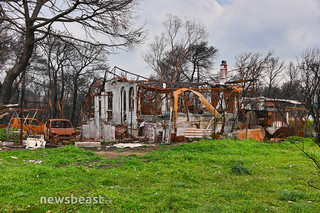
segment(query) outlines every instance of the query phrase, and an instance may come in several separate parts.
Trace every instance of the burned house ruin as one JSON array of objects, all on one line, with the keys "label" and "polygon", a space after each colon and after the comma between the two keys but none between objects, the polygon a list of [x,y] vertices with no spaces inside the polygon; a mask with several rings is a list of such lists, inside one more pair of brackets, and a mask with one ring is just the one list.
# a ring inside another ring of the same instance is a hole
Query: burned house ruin
[{"label": "burned house ruin", "polygon": [[[88,139],[99,139],[107,141],[137,141],[162,142],[183,141],[189,138],[213,137],[228,134],[240,130],[245,134],[244,138],[249,137],[251,129],[258,130],[259,137],[254,139],[262,140],[266,138],[277,137],[277,129],[282,128],[282,136],[301,135],[297,130],[302,128],[305,112],[300,103],[288,100],[282,100],[257,98],[253,101],[257,107],[253,107],[243,103],[251,98],[241,97],[242,88],[234,83],[226,83],[227,65],[222,62],[219,81],[211,82],[192,83],[180,82],[165,82],[153,81],[144,77],[116,67],[103,79],[95,79],[89,90],[89,94],[82,107],[82,137]],[[303,116],[295,117],[295,127],[288,127],[293,115],[300,115],[302,111]],[[283,112],[275,110],[279,103],[286,105],[281,105]],[[116,71],[120,71],[119,75]]]},{"label": "burned house ruin", "polygon": [[[152,142],[163,141],[175,141],[184,140],[184,138],[209,136],[216,133],[220,133],[227,129],[225,124],[229,119],[234,119],[237,113],[239,102],[239,92],[242,90],[236,85],[231,85],[220,83],[211,83],[207,82],[197,83],[188,83],[158,82],[147,79],[139,80],[130,80],[125,76],[117,75],[114,70],[111,78],[102,82],[96,78],[90,89],[90,93],[83,106],[83,137],[88,138],[100,138],[104,140],[112,140],[128,138],[147,139]],[[122,70],[126,75],[130,74],[136,77],[144,77],[133,74],[127,71]]]}]

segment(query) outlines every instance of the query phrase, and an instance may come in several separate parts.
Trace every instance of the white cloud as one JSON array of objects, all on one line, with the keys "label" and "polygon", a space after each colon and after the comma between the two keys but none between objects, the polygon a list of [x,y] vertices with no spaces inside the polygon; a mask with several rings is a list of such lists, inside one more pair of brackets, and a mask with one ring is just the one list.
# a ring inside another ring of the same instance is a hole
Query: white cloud
[{"label": "white cloud", "polygon": [[129,70],[142,74],[148,73],[142,55],[146,50],[147,43],[151,41],[155,35],[163,31],[162,23],[165,19],[167,14],[171,13],[182,18],[195,19],[201,21],[206,27],[210,35],[209,40],[210,45],[217,47],[220,51],[219,58],[215,61],[216,67],[223,58],[229,61],[229,65],[234,64],[234,56],[246,51],[252,51],[265,53],[270,49],[275,49],[278,56],[284,60],[295,60],[295,56],[299,55],[304,49],[320,44],[319,36],[320,34],[320,0],[216,0],[163,0],[159,1],[155,0],[143,0],[140,6],[138,23],[143,23],[147,21],[146,27],[149,29],[148,42],[131,53],[121,54],[115,57],[111,57],[110,64],[122,67],[124,66]]}]

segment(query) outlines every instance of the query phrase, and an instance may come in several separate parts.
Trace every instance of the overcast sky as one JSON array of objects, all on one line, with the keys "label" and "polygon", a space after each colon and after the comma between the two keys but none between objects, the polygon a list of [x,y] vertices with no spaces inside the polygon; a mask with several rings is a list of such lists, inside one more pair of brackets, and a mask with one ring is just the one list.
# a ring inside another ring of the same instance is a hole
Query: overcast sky
[{"label": "overcast sky", "polygon": [[267,53],[269,49],[274,49],[277,56],[286,61],[293,61],[303,51],[307,48],[316,46],[320,47],[320,0],[142,0],[137,13],[136,25],[142,24],[146,23],[146,29],[148,30],[147,41],[142,45],[129,52],[122,51],[118,54],[109,58],[109,63],[111,67],[118,66],[125,69],[148,77],[152,72],[143,59],[143,55],[146,51],[148,44],[153,41],[154,36],[161,33],[164,29],[162,23],[166,18],[167,14],[175,15],[183,19],[194,19],[204,24],[209,34],[209,45],[214,46],[219,49],[219,54],[218,58],[214,60],[215,66],[212,73],[216,73],[222,60],[227,60],[230,68],[234,63],[234,57],[239,54],[245,52],[259,52],[263,54]]}]

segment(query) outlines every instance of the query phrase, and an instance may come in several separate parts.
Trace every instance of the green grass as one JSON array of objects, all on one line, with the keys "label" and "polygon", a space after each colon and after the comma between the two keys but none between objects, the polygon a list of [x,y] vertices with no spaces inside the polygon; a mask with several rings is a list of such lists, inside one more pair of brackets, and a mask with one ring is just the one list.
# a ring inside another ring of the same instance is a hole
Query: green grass
[{"label": "green grass", "polygon": [[[317,212],[320,208],[320,191],[308,186],[305,179],[320,187],[320,180],[317,172],[312,162],[308,159],[294,146],[288,142],[267,144],[250,140],[226,140],[219,140],[203,141],[156,150],[144,156],[131,155],[111,160],[107,160],[91,152],[71,146],[66,146],[61,149],[46,149],[35,151],[16,151],[0,153],[0,210],[8,212],[26,211],[33,212],[73,212],[77,211],[82,212],[267,212]],[[40,204],[40,197],[72,196],[79,197],[90,197],[101,196],[110,202],[103,204]],[[320,149],[310,141],[306,139],[305,148],[318,155]]]},{"label": "green grass", "polygon": [[[7,129],[5,128],[1,129],[0,130],[0,141],[5,141],[18,142],[20,141],[20,129],[12,129],[12,131],[14,131],[11,136],[10,138],[7,134]],[[19,132],[19,133],[15,133],[18,132]]]}]

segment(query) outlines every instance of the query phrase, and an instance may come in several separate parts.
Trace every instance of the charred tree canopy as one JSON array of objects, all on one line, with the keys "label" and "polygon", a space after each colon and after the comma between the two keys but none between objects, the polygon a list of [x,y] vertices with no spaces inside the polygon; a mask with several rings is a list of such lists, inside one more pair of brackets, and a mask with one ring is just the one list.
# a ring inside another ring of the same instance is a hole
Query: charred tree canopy
[{"label": "charred tree canopy", "polygon": [[315,131],[315,141],[318,146],[320,146],[320,48],[316,47],[305,50],[307,51],[303,52],[298,60],[298,69],[300,72],[300,89],[302,96],[302,100],[301,101],[305,102],[305,106],[309,111],[314,123],[313,127]]},{"label": "charred tree canopy", "polygon": [[119,47],[129,47],[142,41],[144,33],[142,28],[133,29],[131,24],[133,10],[139,0],[119,0],[115,1],[111,0],[107,1],[89,0],[76,0],[72,1],[66,0],[61,0],[57,1],[53,0],[33,0],[13,1],[5,0],[0,2],[0,22],[9,30],[11,34],[20,34],[24,36],[23,45],[18,54],[18,58],[15,64],[8,70],[3,84],[2,97],[2,103],[6,104],[10,102],[10,98],[12,94],[12,87],[13,83],[16,79],[28,66],[34,50],[35,44],[47,37],[49,35],[58,37],[64,40],[71,40],[98,46],[104,46],[110,51],[114,51]]},{"label": "charred tree canopy", "polygon": [[195,79],[195,74],[197,74],[197,79],[199,82],[207,70],[213,66],[213,59],[217,54],[218,51],[215,47],[209,46],[207,41],[208,34],[205,28],[202,24],[195,21],[187,20],[183,20],[176,16],[168,15],[166,20],[163,22],[164,30],[161,35],[155,37],[154,41],[149,45],[149,49],[145,55],[144,58],[150,68],[155,71],[155,78],[162,81],[181,82],[181,81],[188,82],[193,82]]}]

